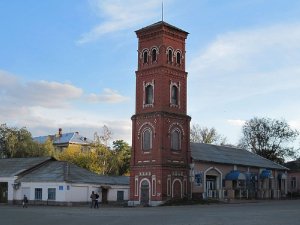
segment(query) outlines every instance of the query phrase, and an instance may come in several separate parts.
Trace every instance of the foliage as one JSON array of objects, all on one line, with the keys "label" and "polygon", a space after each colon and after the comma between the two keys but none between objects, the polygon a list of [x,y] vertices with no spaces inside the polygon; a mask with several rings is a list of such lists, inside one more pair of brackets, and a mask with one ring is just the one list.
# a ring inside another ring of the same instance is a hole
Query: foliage
[{"label": "foliage", "polygon": [[32,140],[32,137],[30,132],[25,128],[24,127],[19,129],[15,127],[9,127],[5,124],[1,124],[0,127],[0,156],[1,158],[24,157],[35,157],[48,155],[48,151],[47,150],[44,146],[37,143]]},{"label": "foliage", "polygon": [[112,149],[102,144],[97,143],[92,145],[90,150],[84,151],[77,145],[71,145],[65,150],[61,152],[56,151],[55,156],[58,160],[61,160],[70,162],[96,173],[106,175],[121,175],[128,174],[129,170],[130,154],[130,148],[128,144],[122,140],[118,140],[113,142],[115,147]]},{"label": "foliage", "polygon": [[290,146],[299,134],[300,133],[296,130],[291,129],[287,122],[284,120],[279,120],[267,118],[258,118],[256,117],[246,122],[242,129],[243,136],[240,141],[240,147],[247,149],[263,157],[281,164],[284,163],[284,157],[296,157],[296,152],[293,147]]},{"label": "foliage", "polygon": [[212,128],[202,127],[198,124],[193,124],[191,129],[190,132],[190,141],[193,142],[197,143],[216,144],[225,145],[226,141],[226,137],[224,137],[219,134],[218,133],[215,128]]}]

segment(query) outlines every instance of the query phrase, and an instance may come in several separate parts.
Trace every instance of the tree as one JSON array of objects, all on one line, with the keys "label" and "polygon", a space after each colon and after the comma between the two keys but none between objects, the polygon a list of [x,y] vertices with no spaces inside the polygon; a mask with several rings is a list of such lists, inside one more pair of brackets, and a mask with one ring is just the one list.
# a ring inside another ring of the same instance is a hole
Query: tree
[{"label": "tree", "polygon": [[113,142],[113,150],[115,153],[115,159],[117,163],[118,171],[117,170],[117,175],[124,175],[124,174],[128,175],[129,173],[130,166],[131,150],[130,146],[125,141],[121,140],[117,140]]},{"label": "tree", "polygon": [[251,119],[245,123],[242,129],[242,133],[243,135],[240,141],[240,147],[247,149],[263,157],[273,161],[281,164],[284,163],[284,157],[296,157],[296,152],[293,147],[290,146],[299,134],[300,133],[296,130],[291,129],[287,122],[284,120],[279,120],[267,118],[256,118]]},{"label": "tree", "polygon": [[197,143],[216,144],[225,145],[226,141],[226,137],[224,137],[219,134],[218,133],[215,128],[212,128],[202,127],[198,124],[193,124],[191,129],[190,132],[190,141],[193,142]]},{"label": "tree", "polygon": [[9,127],[5,124],[1,124],[0,127],[0,157],[2,158],[25,157],[32,157],[43,156],[48,155],[47,149],[44,148],[44,146],[37,143],[32,140],[32,136],[30,132],[25,128],[24,127],[19,129],[15,127]]}]

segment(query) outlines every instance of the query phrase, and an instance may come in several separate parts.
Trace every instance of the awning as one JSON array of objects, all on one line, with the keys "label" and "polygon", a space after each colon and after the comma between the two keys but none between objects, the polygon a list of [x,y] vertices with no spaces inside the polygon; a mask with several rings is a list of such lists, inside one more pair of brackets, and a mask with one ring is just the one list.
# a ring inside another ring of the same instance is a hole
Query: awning
[{"label": "awning", "polygon": [[241,171],[235,170],[233,171],[232,171],[225,176],[225,180],[246,180],[246,176],[245,174],[240,172]]},{"label": "awning", "polygon": [[271,170],[266,170],[266,169],[262,171],[260,175],[261,180],[262,179],[265,179],[272,178],[272,174]]},{"label": "awning", "polygon": [[279,173],[278,175],[278,179],[287,179],[287,175],[284,173]]}]

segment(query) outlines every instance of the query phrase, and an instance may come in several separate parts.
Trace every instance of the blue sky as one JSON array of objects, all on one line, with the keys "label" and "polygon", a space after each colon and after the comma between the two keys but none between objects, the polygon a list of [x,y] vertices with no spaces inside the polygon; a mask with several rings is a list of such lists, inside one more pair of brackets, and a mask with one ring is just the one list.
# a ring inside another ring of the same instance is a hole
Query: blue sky
[{"label": "blue sky", "polygon": [[[161,1],[115,0],[56,0],[40,1],[36,0],[18,1],[2,0],[0,4],[0,122],[10,126],[25,127],[35,136],[53,134],[61,127],[64,132],[77,131],[92,139],[94,132],[101,133],[104,124],[112,130],[114,139],[124,139],[131,144],[131,117],[135,112],[135,71],[137,67],[137,39],[134,31],[161,20]],[[240,138],[243,122],[255,117],[285,118],[292,127],[300,130],[300,1],[296,0],[192,0],[188,1],[164,0],[164,20],[190,33],[186,42],[186,60],[188,76],[188,113],[192,118],[192,124],[196,123],[201,126],[214,127],[234,145]]]}]

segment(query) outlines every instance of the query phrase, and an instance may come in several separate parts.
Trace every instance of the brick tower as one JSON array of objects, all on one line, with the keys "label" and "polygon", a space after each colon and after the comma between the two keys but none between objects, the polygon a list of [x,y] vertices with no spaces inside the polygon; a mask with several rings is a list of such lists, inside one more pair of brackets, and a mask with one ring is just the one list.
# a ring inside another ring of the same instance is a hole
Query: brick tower
[{"label": "brick tower", "polygon": [[157,205],[169,199],[176,198],[182,198],[190,195],[189,171],[190,157],[189,142],[190,122],[191,118],[187,114],[187,73],[185,70],[185,43],[188,33],[180,29],[162,21],[136,31],[137,36],[139,40],[138,45],[138,69],[136,72],[136,106],[135,115],[132,116],[132,151],[130,185],[130,199],[129,204],[134,205],[140,204],[145,205]]}]

